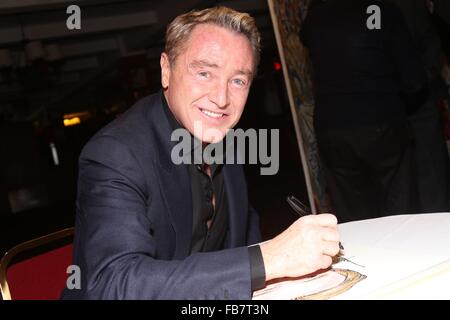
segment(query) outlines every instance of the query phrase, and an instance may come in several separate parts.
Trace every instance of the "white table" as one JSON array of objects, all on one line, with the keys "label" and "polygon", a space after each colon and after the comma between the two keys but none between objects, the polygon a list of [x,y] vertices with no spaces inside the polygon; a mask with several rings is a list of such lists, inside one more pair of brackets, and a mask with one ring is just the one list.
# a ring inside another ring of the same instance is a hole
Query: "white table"
[{"label": "white table", "polygon": [[354,270],[367,276],[367,278],[357,284],[349,290],[333,298],[336,299],[450,299],[450,213],[435,213],[431,214],[400,215],[345,223],[338,225],[342,242],[345,248],[345,256],[356,263],[363,265],[364,268],[348,262],[339,262],[333,267]]}]

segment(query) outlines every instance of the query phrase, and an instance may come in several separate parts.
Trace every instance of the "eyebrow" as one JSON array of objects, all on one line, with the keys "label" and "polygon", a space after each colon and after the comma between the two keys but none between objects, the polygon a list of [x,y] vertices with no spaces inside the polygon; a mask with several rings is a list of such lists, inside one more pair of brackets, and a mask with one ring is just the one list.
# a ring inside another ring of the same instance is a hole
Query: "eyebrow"
[{"label": "eyebrow", "polygon": [[[219,68],[219,65],[215,63],[210,62],[206,60],[195,60],[189,64],[190,67],[199,68],[197,67],[202,67]],[[244,70],[239,69],[239,70],[236,71],[236,74],[240,74],[248,76],[248,77],[252,78],[253,74],[254,73],[249,70],[248,69]]]},{"label": "eyebrow", "polygon": [[189,64],[191,65],[189,66],[194,67],[205,67],[218,68],[219,66],[217,64],[209,62],[206,60],[195,60]]}]

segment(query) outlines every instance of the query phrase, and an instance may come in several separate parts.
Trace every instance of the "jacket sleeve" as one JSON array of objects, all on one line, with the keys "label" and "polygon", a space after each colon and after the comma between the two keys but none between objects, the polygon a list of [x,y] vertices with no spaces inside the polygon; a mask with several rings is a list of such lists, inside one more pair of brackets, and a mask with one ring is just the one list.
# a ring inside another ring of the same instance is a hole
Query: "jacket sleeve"
[{"label": "jacket sleeve", "polygon": [[247,232],[247,245],[250,245],[261,242],[262,240],[261,234],[260,230],[259,215],[255,209],[249,204],[249,218]]},{"label": "jacket sleeve", "polygon": [[251,280],[248,251],[247,247],[237,248],[207,253],[194,254],[182,260],[162,260],[156,259],[157,248],[146,212],[154,195],[150,194],[137,160],[126,145],[109,136],[102,136],[96,138],[85,147],[80,157],[77,208],[77,219],[74,252],[74,262],[80,266],[82,278],[82,287],[77,293],[66,290],[65,298],[88,299],[251,299]]}]

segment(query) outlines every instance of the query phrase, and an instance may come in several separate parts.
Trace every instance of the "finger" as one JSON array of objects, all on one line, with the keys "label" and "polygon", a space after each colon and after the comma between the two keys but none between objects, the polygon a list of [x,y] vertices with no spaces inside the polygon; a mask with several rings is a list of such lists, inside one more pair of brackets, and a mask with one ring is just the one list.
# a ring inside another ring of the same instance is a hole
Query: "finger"
[{"label": "finger", "polygon": [[322,229],[322,239],[325,241],[339,242],[340,241],[340,237],[339,233],[337,229],[327,227]]},{"label": "finger", "polygon": [[333,257],[339,253],[339,242],[329,241],[325,241],[323,244],[322,249],[322,253],[327,256],[332,257]]},{"label": "finger", "polygon": [[320,260],[318,268],[319,267],[321,269],[326,269],[330,267],[332,263],[332,259],[331,256],[324,255]]},{"label": "finger", "polygon": [[329,214],[328,213],[324,214],[319,214],[314,216],[315,218],[316,224],[317,222],[320,226],[329,227],[337,226],[337,218],[333,214]]}]

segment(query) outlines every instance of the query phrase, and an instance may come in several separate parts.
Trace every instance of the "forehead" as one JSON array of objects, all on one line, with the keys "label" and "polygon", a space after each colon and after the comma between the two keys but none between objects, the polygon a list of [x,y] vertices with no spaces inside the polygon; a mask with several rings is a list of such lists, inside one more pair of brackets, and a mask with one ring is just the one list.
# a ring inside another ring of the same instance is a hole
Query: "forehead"
[{"label": "forehead", "polygon": [[192,30],[191,34],[186,43],[185,52],[188,61],[198,59],[209,61],[220,66],[231,65],[239,69],[244,69],[253,70],[253,54],[250,42],[246,36],[232,31],[222,27],[211,24],[202,24],[197,26]]}]

